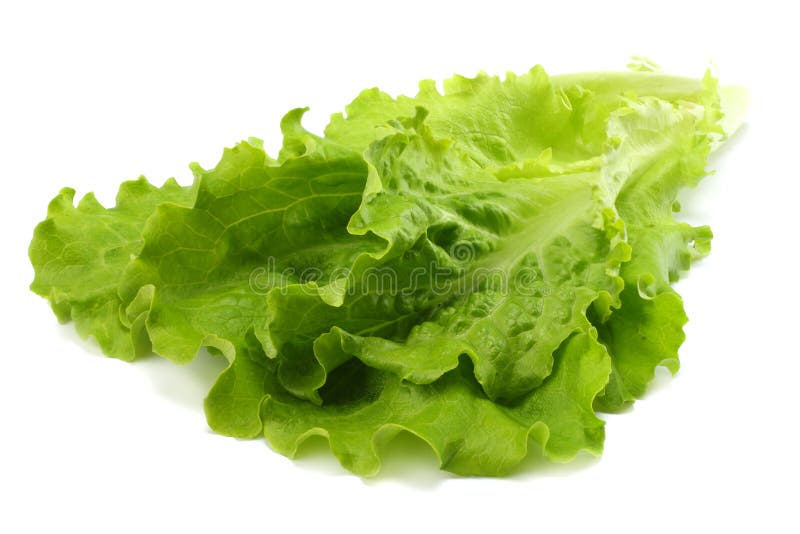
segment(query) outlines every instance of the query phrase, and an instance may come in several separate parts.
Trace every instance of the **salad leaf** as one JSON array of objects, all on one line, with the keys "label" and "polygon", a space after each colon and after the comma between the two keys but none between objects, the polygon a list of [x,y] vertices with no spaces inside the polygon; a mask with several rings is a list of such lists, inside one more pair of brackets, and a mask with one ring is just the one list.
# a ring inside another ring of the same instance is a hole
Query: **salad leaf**
[{"label": "salad leaf", "polygon": [[[549,458],[566,462],[582,449],[595,454],[601,453],[604,436],[603,421],[596,417],[592,408],[592,400],[607,382],[610,365],[608,354],[588,333],[569,338],[556,353],[554,369],[548,380],[514,406],[505,406],[489,400],[475,381],[469,365],[459,366],[431,384],[417,385],[403,381],[395,374],[380,371],[357,362],[342,367],[338,372],[343,374],[324,391],[323,406],[314,406],[285,395],[273,384],[266,386],[279,394],[270,394],[260,406],[265,435],[274,449],[291,457],[295,455],[300,444],[311,435],[322,435],[329,440],[333,453],[347,469],[364,476],[375,475],[380,465],[377,447],[379,442],[405,430],[419,437],[433,448],[443,468],[461,475],[507,474],[526,456],[529,436],[540,443]],[[268,379],[273,373],[262,369],[263,375]]]},{"label": "salad leaf", "polygon": [[362,231],[366,227],[379,234],[386,225],[380,216],[389,213],[406,221],[401,232],[415,240],[424,234],[464,264],[464,275],[449,292],[455,294],[448,304],[413,328],[403,343],[398,343],[378,337],[359,339],[348,337],[348,347],[367,365],[387,370],[415,383],[431,383],[458,365],[459,355],[468,355],[475,366],[476,377],[490,398],[512,400],[539,385],[551,372],[554,352],[571,333],[589,328],[585,309],[602,294],[615,296],[621,284],[612,272],[627,255],[626,245],[614,246],[620,230],[595,194],[600,173],[583,172],[540,180],[519,177],[501,182],[455,148],[433,139],[418,116],[415,130],[399,133],[374,143],[367,154],[381,180],[381,191],[364,204],[349,225]]},{"label": "salad leaf", "polygon": [[29,251],[30,258],[35,268],[35,278],[31,286],[32,291],[49,299],[54,312],[61,322],[74,321],[78,333],[83,337],[93,336],[107,355],[125,360],[150,352],[149,338],[144,329],[143,318],[137,315],[125,320],[119,316],[122,302],[117,293],[117,285],[126,266],[141,250],[143,245],[142,230],[145,222],[158,205],[178,205],[190,203],[195,193],[195,186],[183,187],[170,179],[160,188],[155,187],[143,177],[123,183],[118,192],[115,208],[105,209],[92,194],[86,194],[75,207],[73,188],[64,188],[48,207],[48,217],[36,227]]},{"label": "salad leaf", "polygon": [[322,137],[302,127],[303,108],[290,111],[282,120],[283,146],[274,160],[254,138],[225,151],[218,166],[207,171],[194,164],[195,184],[184,187],[170,180],[158,189],[143,179],[122,184],[115,208],[103,208],[90,193],[75,207],[71,188],[61,192],[34,233],[29,252],[36,274],[31,290],[49,299],[59,321],[73,320],[80,335],[95,337],[106,355],[129,360],[152,351],[179,364],[190,361],[203,346],[229,361],[204,402],[209,425],[217,432],[238,437],[265,436],[275,450],[292,457],[310,435],[324,436],[343,467],[366,477],[380,470],[380,445],[405,430],[432,447],[444,469],[463,475],[503,475],[515,470],[533,438],[552,461],[567,461],[582,451],[601,454],[605,427],[594,410],[617,411],[643,396],[659,364],[676,373],[686,317],[681,298],[671,285],[710,249],[711,230],[676,220],[678,191],[695,186],[704,175],[707,157],[741,122],[743,92],[722,88],[709,73],[701,80],[662,75],[652,62],[636,59],[628,73],[587,73],[549,77],[541,67],[502,79],[484,74],[446,79],[441,94],[433,81],[422,81],[418,95],[394,98],[374,88],[363,92],[340,114],[334,114]]}]

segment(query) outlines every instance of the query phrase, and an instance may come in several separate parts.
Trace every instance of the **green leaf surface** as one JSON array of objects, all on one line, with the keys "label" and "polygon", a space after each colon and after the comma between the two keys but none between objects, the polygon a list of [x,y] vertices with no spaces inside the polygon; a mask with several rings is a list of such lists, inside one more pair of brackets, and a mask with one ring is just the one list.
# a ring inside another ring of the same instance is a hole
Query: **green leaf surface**
[{"label": "green leaf surface", "polygon": [[267,319],[267,294],[273,289],[304,282],[303,277],[311,269],[322,278],[328,276],[340,265],[346,265],[370,246],[370,239],[350,235],[346,230],[347,221],[358,206],[366,177],[366,166],[360,156],[347,150],[338,151],[319,140],[304,153],[288,157],[280,165],[268,159],[261,146],[246,142],[226,151],[217,167],[210,171],[196,170],[199,187],[196,202],[190,207],[165,205],[158,208],[144,229],[145,245],[138,258],[127,267],[120,292],[126,302],[133,302],[142,288],[154,287],[147,324],[155,352],[178,362],[190,361],[202,345],[214,346],[232,359],[246,331],[253,326],[263,338]]},{"label": "green leaf surface", "polygon": [[[295,456],[301,443],[314,434],[327,437],[333,453],[345,468],[364,476],[374,475],[380,468],[379,446],[400,431],[408,431],[429,444],[439,459],[442,468],[463,475],[501,475],[510,472],[527,454],[529,437],[541,444],[546,455],[555,461],[567,461],[583,450],[596,455],[601,453],[604,435],[603,422],[594,415],[592,404],[594,397],[605,385],[611,367],[607,352],[587,333],[568,339],[557,353],[554,371],[545,383],[513,406],[501,406],[489,400],[475,381],[469,365],[463,365],[449,372],[431,385],[417,385],[402,381],[395,375],[377,370],[354,361],[340,369],[323,392],[324,405],[315,406],[281,394],[276,384],[267,385],[268,395],[260,405],[265,434],[273,448],[289,456]],[[251,366],[248,376],[263,377],[267,382],[272,374],[267,366],[259,366],[256,359],[247,359]]]},{"label": "green leaf surface", "polygon": [[72,320],[81,337],[93,336],[106,354],[126,361],[150,352],[149,339],[138,324],[133,328],[131,323],[120,318],[121,301],[117,294],[117,285],[125,268],[143,247],[142,230],[145,222],[159,204],[184,205],[191,202],[195,194],[195,187],[183,187],[169,179],[160,189],[153,186],[142,177],[135,181],[124,182],[119,189],[115,208],[104,208],[90,192],[74,205],[75,190],[66,187],[49,205],[47,218],[36,227],[29,249],[29,255],[36,274],[30,289],[49,300],[58,319],[63,322]]},{"label": "green leaf surface", "polygon": [[143,179],[122,184],[115,208],[103,208],[90,193],[74,206],[74,190],[66,189],[51,202],[47,218],[35,230],[29,253],[36,273],[31,289],[49,299],[59,321],[73,320],[80,335],[95,337],[106,354],[127,360],[152,351],[177,363],[189,362],[204,346],[229,361],[204,402],[209,426],[219,433],[244,438],[264,435],[276,451],[293,457],[308,437],[322,435],[343,467],[365,477],[379,471],[382,445],[401,432],[409,432],[431,446],[443,469],[464,475],[503,475],[513,471],[526,455],[532,438],[552,461],[567,461],[582,451],[601,454],[605,427],[594,410],[618,411],[645,394],[659,364],[676,373],[687,317],[673,283],[710,250],[711,229],[680,222],[677,195],[705,177],[707,156],[741,124],[746,94],[738,88],[722,89],[710,74],[699,80],[660,74],[652,61],[634,57],[629,73],[587,73],[550,77],[538,65],[523,75],[455,77],[445,81],[441,93],[433,81],[422,81],[417,96],[394,98],[374,88],[363,92],[317,136],[302,127],[303,108],[290,111],[281,122],[283,142],[277,158],[268,157],[257,138],[238,143],[209,171],[194,164],[195,184],[184,188],[171,180],[158,189]]}]

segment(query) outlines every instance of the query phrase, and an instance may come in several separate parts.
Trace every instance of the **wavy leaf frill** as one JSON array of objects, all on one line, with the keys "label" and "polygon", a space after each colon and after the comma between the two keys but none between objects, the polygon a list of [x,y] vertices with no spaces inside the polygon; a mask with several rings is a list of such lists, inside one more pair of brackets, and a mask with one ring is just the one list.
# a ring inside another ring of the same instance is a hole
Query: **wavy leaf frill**
[{"label": "wavy leaf frill", "polygon": [[277,159],[270,158],[254,138],[225,151],[214,170],[193,166],[195,182],[186,188],[169,179],[160,189],[143,179],[122,183],[115,208],[103,208],[90,193],[74,206],[74,190],[64,189],[50,204],[47,218],[37,226],[29,249],[36,276],[30,289],[47,298],[60,321],[73,321],[80,335],[95,337],[107,355],[127,360],[153,352],[178,363],[189,362],[203,346],[229,361],[204,404],[211,428],[239,438],[264,434],[276,451],[292,457],[308,436],[323,435],[344,467],[363,476],[378,472],[380,444],[403,430],[430,444],[444,469],[464,475],[503,475],[524,459],[533,438],[551,460],[567,461],[581,451],[601,454],[605,427],[594,410],[615,411],[641,397],[659,364],[676,371],[686,315],[672,283],[709,249],[711,231],[675,220],[679,190],[694,186],[704,175],[707,156],[726,136],[717,82],[709,75],[699,81],[648,72],[585,74],[550,77],[538,66],[522,76],[447,79],[441,95],[430,81],[421,82],[418,96],[393,98],[373,88],[362,93],[317,136],[302,128],[303,109],[292,110],[282,121],[283,146]]}]

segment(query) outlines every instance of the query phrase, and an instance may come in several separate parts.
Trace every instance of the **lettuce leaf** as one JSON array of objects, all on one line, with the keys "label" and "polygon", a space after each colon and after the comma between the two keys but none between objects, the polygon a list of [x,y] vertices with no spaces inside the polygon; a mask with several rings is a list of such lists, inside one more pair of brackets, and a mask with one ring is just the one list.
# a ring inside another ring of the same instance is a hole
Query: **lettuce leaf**
[{"label": "lettuce leaf", "polygon": [[48,217],[36,227],[29,251],[30,258],[35,268],[35,277],[31,287],[32,291],[48,299],[60,322],[73,321],[78,332],[82,337],[93,336],[107,355],[126,360],[151,352],[149,338],[144,328],[143,318],[138,314],[126,320],[120,316],[121,300],[117,292],[117,285],[127,265],[143,248],[142,230],[145,222],[159,205],[184,205],[190,203],[195,194],[195,187],[183,187],[170,179],[160,188],[155,187],[142,177],[137,180],[123,183],[118,191],[115,208],[105,209],[90,192],[75,207],[74,200],[75,190],[66,187],[51,202],[48,208]]},{"label": "lettuce leaf", "polygon": [[290,111],[282,120],[283,146],[274,160],[254,138],[225,151],[219,164],[209,171],[194,165],[195,183],[185,188],[170,180],[158,189],[143,179],[122,184],[115,208],[103,208],[90,193],[75,207],[72,189],[62,190],[35,231],[29,252],[36,274],[31,290],[49,299],[59,321],[73,320],[82,336],[93,336],[107,355],[128,360],[152,351],[177,363],[189,362],[203,346],[229,361],[204,403],[208,421],[214,431],[237,437],[265,436],[276,451],[292,457],[308,436],[323,435],[344,467],[365,477],[378,472],[380,444],[406,430],[432,447],[444,469],[463,475],[501,475],[511,472],[527,453],[530,438],[554,461],[567,461],[582,451],[601,454],[605,428],[594,410],[617,411],[644,394],[658,364],[676,372],[686,317],[681,299],[671,285],[710,249],[711,230],[676,221],[678,192],[703,178],[708,155],[741,121],[741,93],[720,90],[713,76],[697,80],[650,72],[652,65],[638,62],[637,72],[580,74],[550,77],[539,66],[522,75],[451,77],[440,94],[433,81],[422,81],[417,96],[394,98],[374,88],[363,92],[317,136],[302,127],[303,108]]}]

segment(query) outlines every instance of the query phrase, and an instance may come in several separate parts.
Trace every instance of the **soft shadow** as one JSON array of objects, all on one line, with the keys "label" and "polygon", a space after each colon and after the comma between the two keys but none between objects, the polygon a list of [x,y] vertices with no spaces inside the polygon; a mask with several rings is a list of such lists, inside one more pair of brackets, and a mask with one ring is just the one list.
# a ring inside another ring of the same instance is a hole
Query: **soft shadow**
[{"label": "soft shadow", "polygon": [[533,440],[529,440],[529,448],[527,456],[507,478],[517,481],[527,481],[535,478],[546,477],[564,477],[573,475],[591,468],[599,463],[600,458],[584,452],[579,453],[575,458],[566,463],[554,462],[546,458],[540,445]]},{"label": "soft shadow", "polygon": [[597,416],[606,421],[606,415],[619,415],[633,412],[636,402],[640,402],[645,400],[652,395],[671,387],[672,380],[677,376],[677,372],[674,376],[671,371],[663,365],[659,365],[654,368],[654,375],[652,380],[647,384],[645,392],[642,397],[634,401],[628,402],[619,408],[611,410],[605,410],[596,404],[594,408]]},{"label": "soft shadow", "polygon": [[[197,412],[203,412],[203,401],[219,375],[228,365],[224,357],[211,354],[203,347],[192,361],[184,365],[176,364],[152,353],[138,358],[132,362],[119,362],[131,364],[146,375],[158,393],[172,402]],[[94,338],[81,338],[77,333],[72,323],[58,324],[57,331],[62,339],[74,345],[79,346],[87,353],[100,358],[114,360],[105,355]]]},{"label": "soft shadow", "polygon": [[725,142],[709,155],[709,163],[713,166],[717,159],[723,158],[730,151],[735,149],[735,147],[742,143],[746,138],[751,127],[747,122],[743,122],[738,128],[733,135],[724,141]]},{"label": "soft shadow", "polygon": [[295,466],[307,471],[311,471],[333,477],[337,477],[356,476],[343,468],[338,462],[331,452],[327,439],[322,436],[311,436],[304,441],[299,447],[296,455],[292,460]]},{"label": "soft shadow", "polygon": [[379,448],[382,465],[380,472],[374,477],[369,479],[364,479],[364,483],[371,486],[383,484],[388,482],[397,483],[397,482],[420,489],[433,489],[442,484],[445,480],[453,478],[454,475],[440,469],[439,460],[429,445],[421,439],[407,431],[402,431]]},{"label": "soft shadow", "polygon": [[210,354],[204,347],[191,362],[183,365],[178,365],[163,358],[151,356],[137,360],[136,367],[147,374],[157,392],[166,398],[177,404],[195,411],[203,412],[203,401],[219,375],[228,366],[225,357]]},{"label": "soft shadow", "polygon": [[73,323],[69,322],[70,323],[57,323],[56,331],[61,339],[70,343],[70,344],[79,346],[86,352],[97,357],[108,358],[103,353],[99,345],[93,337],[87,338],[81,338],[78,334]]},{"label": "soft shadow", "polygon": [[641,400],[646,401],[648,397],[659,394],[662,391],[670,388],[673,380],[678,374],[674,375],[665,367],[660,365],[655,367],[654,373],[654,377],[650,382],[644,395]]},{"label": "soft shadow", "polygon": [[[409,432],[401,431],[393,438],[379,447],[379,454],[381,461],[381,468],[377,476],[361,479],[365,485],[374,486],[390,483],[403,485],[420,489],[433,489],[454,476],[440,469],[437,457],[426,443]],[[312,436],[301,444],[293,461],[299,468],[333,477],[358,477],[342,467],[330,450],[327,439],[321,436]]]},{"label": "soft shadow", "polygon": [[[382,463],[379,473],[373,477],[360,479],[366,486],[376,486],[390,484],[401,485],[423,490],[434,490],[448,480],[459,478],[467,479],[483,477],[460,477],[440,469],[438,459],[429,446],[422,440],[408,432],[402,431],[387,443],[379,447],[379,452]],[[551,461],[545,457],[541,448],[535,441],[530,440],[528,455],[515,469],[504,478],[515,481],[526,481],[542,477],[563,477],[582,472],[599,464],[600,458],[583,452],[567,463],[559,463]],[[332,477],[358,477],[342,467],[330,451],[327,439],[320,436],[312,436],[299,447],[297,455],[293,460],[299,468]]]},{"label": "soft shadow", "polygon": [[[731,138],[727,139],[722,145],[709,155],[707,168],[715,173],[705,177],[700,183],[697,189],[685,188],[680,191],[677,198],[681,206],[680,212],[675,215],[677,219],[689,222],[702,221],[708,218],[708,207],[710,203],[708,198],[704,198],[702,191],[712,191],[720,186],[716,175],[721,169],[723,176],[725,167],[731,165],[736,165],[735,158],[727,157],[728,152],[737,150],[739,144],[746,143],[750,128],[747,123],[741,125]],[[717,195],[719,200],[725,196]]]}]

